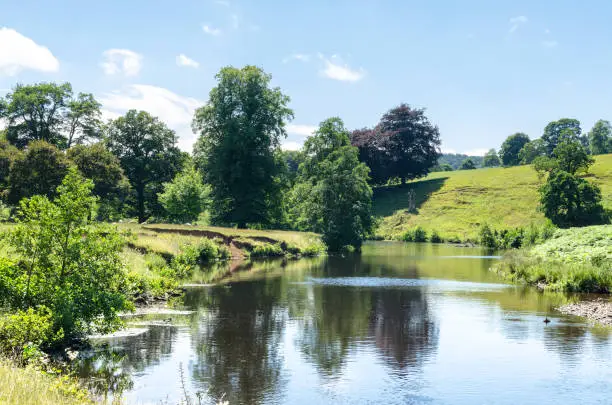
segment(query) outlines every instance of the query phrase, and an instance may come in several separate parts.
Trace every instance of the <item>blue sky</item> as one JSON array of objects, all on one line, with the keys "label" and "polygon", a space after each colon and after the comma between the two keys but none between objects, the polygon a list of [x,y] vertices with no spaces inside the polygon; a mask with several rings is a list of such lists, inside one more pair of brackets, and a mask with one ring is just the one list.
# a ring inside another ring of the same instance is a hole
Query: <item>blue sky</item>
[{"label": "blue sky", "polygon": [[180,147],[189,151],[195,138],[189,129],[193,110],[205,102],[215,82],[214,75],[222,66],[256,64],[273,75],[273,83],[291,97],[295,115],[285,147],[295,149],[318,122],[330,116],[340,116],[349,129],[375,125],[385,111],[402,102],[425,108],[430,119],[440,127],[444,151],[480,153],[501,144],[505,137],[519,130],[538,138],[547,122],[566,116],[579,119],[587,132],[598,118],[612,118],[612,23],[612,3],[604,1],[405,1],[314,0],[308,1],[186,0],[62,1],[0,0],[0,95],[19,82],[50,81],[71,81],[76,91],[92,92],[104,104],[105,116],[113,117],[131,108],[148,110],[168,123],[181,136]]}]

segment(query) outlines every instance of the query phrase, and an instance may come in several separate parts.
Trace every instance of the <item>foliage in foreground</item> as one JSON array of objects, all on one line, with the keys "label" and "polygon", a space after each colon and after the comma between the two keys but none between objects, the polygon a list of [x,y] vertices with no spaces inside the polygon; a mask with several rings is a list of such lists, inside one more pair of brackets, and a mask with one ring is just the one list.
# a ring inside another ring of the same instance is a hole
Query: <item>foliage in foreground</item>
[{"label": "foliage in foreground", "polygon": [[91,223],[96,200],[91,194],[93,183],[81,177],[73,167],[57,190],[58,196],[52,201],[44,196],[36,196],[22,201],[18,225],[8,233],[8,241],[18,258],[18,263],[3,258],[0,269],[0,296],[4,305],[13,310],[38,310],[44,306],[50,310],[52,322],[52,334],[67,340],[87,331],[94,325],[103,330],[111,328],[118,323],[117,312],[129,308],[124,289],[125,281],[123,267],[119,254],[123,246],[123,239],[116,230],[110,227]]}]

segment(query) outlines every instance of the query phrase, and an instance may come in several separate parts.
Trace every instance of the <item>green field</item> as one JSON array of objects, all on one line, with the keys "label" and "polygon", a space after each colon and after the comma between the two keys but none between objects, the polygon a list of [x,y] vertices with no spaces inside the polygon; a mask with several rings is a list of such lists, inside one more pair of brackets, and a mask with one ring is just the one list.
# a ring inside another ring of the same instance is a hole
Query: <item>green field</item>
[{"label": "green field", "polygon": [[[537,211],[539,197],[537,189],[542,183],[531,166],[518,166],[507,168],[492,168],[461,171],[433,173],[422,179],[402,185],[382,187],[375,189],[374,198],[374,212],[382,219],[377,234],[386,239],[396,239],[405,232],[417,226],[421,226],[429,233],[435,230],[446,240],[476,240],[480,225],[486,223],[495,228],[512,228],[544,223],[544,216]],[[596,161],[585,178],[601,186],[605,208],[612,209],[612,154],[596,156]],[[416,213],[408,213],[409,201],[408,194],[413,188],[415,193]]]}]

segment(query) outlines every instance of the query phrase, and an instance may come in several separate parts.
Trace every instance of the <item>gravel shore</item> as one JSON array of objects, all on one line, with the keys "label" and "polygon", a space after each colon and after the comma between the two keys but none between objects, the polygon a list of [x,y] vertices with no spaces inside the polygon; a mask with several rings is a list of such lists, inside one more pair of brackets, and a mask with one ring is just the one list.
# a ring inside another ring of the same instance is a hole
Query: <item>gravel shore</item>
[{"label": "gravel shore", "polygon": [[592,301],[583,301],[573,304],[569,304],[559,307],[558,309],[561,313],[584,317],[593,322],[601,325],[612,326],[612,301],[609,299],[600,298]]}]

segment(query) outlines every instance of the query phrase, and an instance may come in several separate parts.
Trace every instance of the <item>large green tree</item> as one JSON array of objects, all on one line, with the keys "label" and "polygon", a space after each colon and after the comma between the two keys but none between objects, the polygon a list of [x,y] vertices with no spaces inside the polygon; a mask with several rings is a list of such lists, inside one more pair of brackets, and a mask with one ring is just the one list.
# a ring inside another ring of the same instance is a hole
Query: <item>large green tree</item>
[{"label": "large green tree", "polygon": [[406,104],[400,104],[383,115],[378,125],[373,129],[363,129],[354,131],[351,137],[353,145],[359,148],[361,160],[367,164],[372,170],[372,178],[375,183],[382,183],[392,178],[399,178],[403,184],[406,180],[425,176],[437,163],[440,153],[440,135],[438,127],[432,124],[425,114],[425,109],[413,108]]},{"label": "large green tree", "polygon": [[360,247],[363,241],[371,231],[373,224],[371,208],[372,191],[368,183],[368,166],[359,162],[358,149],[350,144],[348,132],[339,118],[331,118],[321,123],[317,132],[306,140],[304,147],[305,161],[300,165],[297,183],[292,192],[291,205],[291,215],[296,226],[301,229],[322,233],[322,239],[330,251],[337,251],[346,246]]},{"label": "large green tree", "polygon": [[17,84],[13,90],[7,94],[0,104],[0,116],[7,121],[6,137],[12,143],[21,148],[26,146],[31,141],[42,140],[63,149],[69,147],[75,143],[82,143],[91,139],[96,139],[100,137],[101,114],[100,105],[91,94],[80,93],[74,98],[71,83],[58,84],[54,83],[37,83],[29,85]]},{"label": "large green tree", "polygon": [[504,166],[515,166],[520,164],[520,159],[519,154],[521,150],[526,144],[530,142],[529,136],[523,133],[515,133],[515,134],[508,136],[501,146],[499,153],[499,157],[500,157]]},{"label": "large green tree", "polygon": [[525,144],[520,151],[518,156],[519,158],[520,164],[531,164],[537,158],[541,156],[546,156],[546,149],[542,140],[539,138]]},{"label": "large green tree", "polygon": [[162,184],[171,180],[181,168],[183,161],[183,155],[177,147],[177,135],[157,118],[144,111],[130,110],[123,116],[116,119],[108,125],[106,142],[111,152],[119,159],[122,168],[136,194],[136,211],[139,222],[143,222],[151,215],[159,210],[157,198],[157,194],[162,190]]},{"label": "large green tree", "polygon": [[549,176],[545,184],[540,188],[541,201],[541,209],[547,218],[548,218],[556,225],[561,227],[578,226],[582,226],[601,223],[606,221],[605,212],[601,203],[601,191],[596,185],[592,184],[585,180],[563,170],[553,170]]},{"label": "large green tree", "polygon": [[289,98],[278,89],[270,87],[271,76],[256,66],[247,66],[241,69],[230,67],[223,68],[216,76],[218,84],[211,90],[207,104],[196,111],[193,123],[194,130],[199,132],[200,136],[194,149],[195,160],[206,181],[212,188],[212,217],[215,222],[234,224],[243,229],[249,223],[267,224],[274,222],[277,211],[272,208],[279,203],[281,189],[276,177],[280,169],[275,153],[279,148],[281,137],[286,136],[285,121],[293,117],[293,111],[288,108]]},{"label": "large green tree", "polygon": [[595,124],[591,130],[588,135],[591,153],[594,155],[612,153],[612,127],[609,121],[603,120],[598,120]]},{"label": "large green tree", "polygon": [[84,177],[92,180],[94,184],[93,194],[100,198],[100,206],[98,212],[99,219],[115,219],[120,213],[122,205],[129,194],[130,186],[128,179],[124,175],[121,165],[117,157],[106,147],[104,143],[99,142],[91,145],[78,145],[71,148],[67,151],[68,158],[74,163]]},{"label": "large green tree", "polygon": [[589,155],[587,150],[579,141],[563,140],[555,149],[553,152],[553,156],[557,163],[557,167],[561,170],[565,171],[573,175],[580,171],[588,171],[588,169],[594,162],[593,156]]},{"label": "large green tree", "polygon": [[25,153],[19,154],[15,159],[11,167],[9,178],[9,190],[8,199],[9,203],[16,205],[23,198],[39,195],[50,197],[54,196],[58,187],[66,175],[71,164],[65,154],[54,146],[44,141],[35,141],[30,143]]},{"label": "large green tree", "polygon": [[541,138],[547,151],[547,155],[551,156],[554,150],[563,139],[573,140],[572,141],[576,140],[580,141],[582,130],[580,126],[580,123],[577,119],[563,118],[556,121],[550,122],[545,128]]}]

